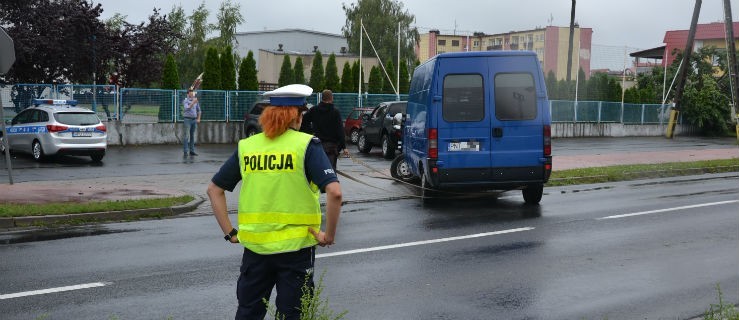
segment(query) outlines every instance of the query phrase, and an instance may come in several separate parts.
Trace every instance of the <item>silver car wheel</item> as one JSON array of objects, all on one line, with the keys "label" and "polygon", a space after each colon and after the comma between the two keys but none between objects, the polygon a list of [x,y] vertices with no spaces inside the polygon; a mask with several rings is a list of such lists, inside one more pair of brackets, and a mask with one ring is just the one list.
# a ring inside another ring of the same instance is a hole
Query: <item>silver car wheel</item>
[{"label": "silver car wheel", "polygon": [[41,145],[39,141],[34,141],[32,145],[32,155],[35,160],[41,160],[43,156],[43,150]]}]

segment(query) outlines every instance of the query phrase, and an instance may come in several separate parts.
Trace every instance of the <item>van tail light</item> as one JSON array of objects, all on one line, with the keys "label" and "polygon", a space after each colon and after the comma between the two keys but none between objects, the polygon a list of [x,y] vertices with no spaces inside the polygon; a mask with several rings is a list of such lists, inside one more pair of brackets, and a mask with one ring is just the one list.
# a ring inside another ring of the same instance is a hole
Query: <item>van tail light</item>
[{"label": "van tail light", "polygon": [[46,125],[47,131],[53,133],[68,130],[69,128],[69,127],[61,125],[54,125],[48,124],[50,125]]},{"label": "van tail light", "polygon": [[94,128],[98,131],[106,132],[107,130],[106,126],[103,124],[100,125]]},{"label": "van tail light", "polygon": [[543,129],[544,142],[543,151],[545,156],[550,156],[551,154],[551,128],[549,125],[545,125]]},{"label": "van tail light", "polygon": [[435,128],[432,128],[428,129],[428,157],[431,159],[437,159],[438,157],[438,130]]}]

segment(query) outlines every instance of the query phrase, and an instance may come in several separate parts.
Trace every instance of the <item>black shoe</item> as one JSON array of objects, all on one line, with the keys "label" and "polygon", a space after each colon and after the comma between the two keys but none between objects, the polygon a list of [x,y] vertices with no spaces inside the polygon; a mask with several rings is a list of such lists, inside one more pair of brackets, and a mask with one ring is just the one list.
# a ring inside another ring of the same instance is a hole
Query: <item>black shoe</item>
[{"label": "black shoe", "polygon": [[186,153],[185,151],[183,154],[183,157],[187,157],[188,155],[187,151]]},{"label": "black shoe", "polygon": [[192,156],[198,156],[198,154],[194,152],[193,152],[188,153]]}]

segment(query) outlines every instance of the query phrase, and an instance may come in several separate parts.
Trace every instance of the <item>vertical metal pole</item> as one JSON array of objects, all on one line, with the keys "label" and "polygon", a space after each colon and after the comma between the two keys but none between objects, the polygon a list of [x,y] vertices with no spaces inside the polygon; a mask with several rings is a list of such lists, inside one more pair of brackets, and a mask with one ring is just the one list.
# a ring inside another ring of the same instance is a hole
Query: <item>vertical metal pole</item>
[{"label": "vertical metal pole", "polygon": [[739,108],[737,108],[737,99],[739,99],[739,70],[737,66],[736,55],[735,42],[733,30],[733,25],[730,1],[728,0],[723,0],[725,19],[726,37],[728,60],[728,70],[730,77],[731,96],[732,100],[731,117],[736,126],[737,138],[739,141]]},{"label": "vertical metal pole", "polygon": [[2,103],[2,99],[0,99],[0,129],[3,135],[3,138],[1,142],[3,144],[5,152],[6,165],[8,172],[9,184],[11,185],[13,184],[12,171],[12,165],[10,155],[10,151],[7,136],[6,138],[7,133],[5,123],[4,113],[4,109]]},{"label": "vertical metal pole", "polygon": [[359,56],[358,89],[358,107],[362,108],[362,101],[361,97],[362,95],[363,69],[362,61],[363,47],[362,43],[363,37],[363,28],[362,19],[360,19],[360,28],[359,51]]},{"label": "vertical metal pole", "polygon": [[396,90],[396,101],[400,101],[400,95],[399,97],[400,87],[399,79],[400,69],[400,62],[401,64],[400,55],[400,22],[398,22],[398,40],[397,38],[398,43],[397,52],[398,60],[396,70],[397,70],[396,85],[397,83]]},{"label": "vertical metal pole", "polygon": [[623,125],[624,109],[625,87],[626,70],[627,58],[627,46],[625,46],[624,49],[624,59],[622,77],[622,87],[621,108],[621,122]]},{"label": "vertical metal pole", "polygon": [[96,112],[96,99],[97,95],[96,84],[96,46],[95,48],[96,40],[96,35],[92,35],[92,43],[93,65],[93,73],[92,71],[93,79],[93,87],[92,92],[93,90],[92,110]]},{"label": "vertical metal pole", "polygon": [[572,0],[571,11],[571,17],[569,31],[569,38],[568,57],[567,64],[566,81],[570,82],[571,78],[572,56],[573,47],[574,27],[575,14],[576,0]]}]

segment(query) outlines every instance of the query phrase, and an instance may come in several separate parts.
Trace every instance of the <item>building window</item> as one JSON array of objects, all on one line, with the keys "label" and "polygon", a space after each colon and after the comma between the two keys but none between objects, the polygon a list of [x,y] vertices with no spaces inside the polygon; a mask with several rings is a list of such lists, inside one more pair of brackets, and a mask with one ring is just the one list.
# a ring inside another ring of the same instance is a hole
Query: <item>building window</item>
[{"label": "building window", "polygon": [[446,40],[438,40],[438,42],[437,42],[439,46],[445,46],[446,44]]},{"label": "building window", "polygon": [[452,46],[455,47],[459,47],[459,40],[452,40]]},{"label": "building window", "polygon": [[480,42],[479,40],[475,40],[474,42],[473,40],[473,45],[474,47],[478,47],[480,46]]}]

